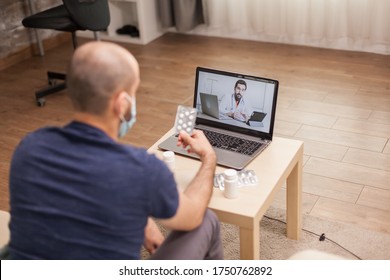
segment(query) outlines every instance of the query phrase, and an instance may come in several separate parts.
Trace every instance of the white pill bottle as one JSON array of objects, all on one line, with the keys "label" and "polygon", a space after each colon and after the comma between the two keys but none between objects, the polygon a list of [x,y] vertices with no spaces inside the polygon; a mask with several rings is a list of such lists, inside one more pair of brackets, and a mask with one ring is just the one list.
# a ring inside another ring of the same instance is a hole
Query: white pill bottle
[{"label": "white pill bottle", "polygon": [[233,169],[228,169],[224,171],[224,195],[226,198],[233,199],[238,197],[239,196],[238,179],[237,171]]},{"label": "white pill bottle", "polygon": [[173,151],[167,151],[163,152],[163,160],[172,172],[174,171],[175,167],[175,155]]}]

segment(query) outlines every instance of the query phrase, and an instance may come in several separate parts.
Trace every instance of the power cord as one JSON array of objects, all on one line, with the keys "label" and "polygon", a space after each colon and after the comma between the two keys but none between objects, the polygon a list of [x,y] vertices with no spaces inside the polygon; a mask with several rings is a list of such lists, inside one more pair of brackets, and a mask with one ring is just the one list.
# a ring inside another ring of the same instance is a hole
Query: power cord
[{"label": "power cord", "polygon": [[[330,239],[325,236],[325,233],[322,233],[321,235],[306,229],[302,228],[302,230],[306,232],[316,236],[319,237],[319,241],[322,241],[327,240],[336,245],[342,249],[355,257],[359,260],[363,260],[361,258],[349,250],[342,246],[338,243]],[[281,223],[286,224],[286,222],[279,219],[274,218],[264,215],[263,217],[267,218],[267,219],[276,221]]]}]

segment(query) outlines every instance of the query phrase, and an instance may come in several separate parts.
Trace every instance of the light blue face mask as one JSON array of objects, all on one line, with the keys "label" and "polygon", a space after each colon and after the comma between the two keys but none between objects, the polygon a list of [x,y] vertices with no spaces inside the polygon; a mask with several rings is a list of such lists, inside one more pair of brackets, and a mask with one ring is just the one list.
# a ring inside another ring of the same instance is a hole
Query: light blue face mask
[{"label": "light blue face mask", "polygon": [[127,95],[127,100],[130,102],[131,106],[131,114],[129,122],[128,120],[127,122],[124,116],[122,116],[120,117],[121,123],[120,123],[118,135],[119,137],[120,138],[126,135],[127,133],[135,123],[136,121],[136,101],[134,97],[134,100],[131,96]]}]

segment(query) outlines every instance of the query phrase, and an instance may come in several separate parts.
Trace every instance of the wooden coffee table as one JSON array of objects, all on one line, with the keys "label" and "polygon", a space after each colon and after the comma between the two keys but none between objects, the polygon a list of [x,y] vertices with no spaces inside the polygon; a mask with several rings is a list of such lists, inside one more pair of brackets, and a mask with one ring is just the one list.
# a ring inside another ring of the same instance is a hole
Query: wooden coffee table
[{"label": "wooden coffee table", "polygon": [[[275,196],[282,186],[286,183],[287,191],[287,208],[286,212],[287,224],[287,237],[296,240],[300,239],[301,225],[301,195],[302,191],[301,182],[302,174],[303,142],[284,138],[274,137],[272,143],[255,159],[245,168],[254,170],[259,179],[258,185],[252,186],[248,186],[240,189],[240,194],[238,198],[234,199],[229,199],[225,198],[222,191],[217,188],[214,189],[209,206],[217,215],[222,222],[233,224],[239,226],[240,240],[240,259],[260,259],[260,221],[266,211],[274,200]],[[197,172],[200,165],[199,160],[184,156],[176,155],[176,166],[174,172],[176,181],[179,188],[184,189],[190,182]],[[155,154],[162,159],[162,152],[158,148],[158,144],[169,136],[173,134],[173,128],[156,142],[148,151]],[[217,173],[223,172],[226,168],[217,165]]]}]

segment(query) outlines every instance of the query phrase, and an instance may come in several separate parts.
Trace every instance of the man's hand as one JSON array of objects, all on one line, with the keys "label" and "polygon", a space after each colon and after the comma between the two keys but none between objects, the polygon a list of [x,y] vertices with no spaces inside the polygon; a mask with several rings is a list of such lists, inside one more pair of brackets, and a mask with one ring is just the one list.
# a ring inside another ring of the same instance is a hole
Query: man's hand
[{"label": "man's hand", "polygon": [[163,242],[165,238],[164,237],[152,218],[148,218],[148,222],[145,228],[145,233],[144,246],[150,254],[153,254],[157,249]]},{"label": "man's hand", "polygon": [[241,121],[244,121],[245,123],[246,119],[246,115],[241,113],[242,112],[236,111],[234,113],[234,119]]},{"label": "man's hand", "polygon": [[205,136],[203,132],[195,129],[193,132],[192,136],[183,131],[180,132],[178,139],[178,146],[182,146],[183,148],[187,149],[189,153],[194,153],[198,155],[201,159],[202,160],[206,157],[212,156],[212,157],[216,158],[215,152],[214,151],[208,140]]}]

